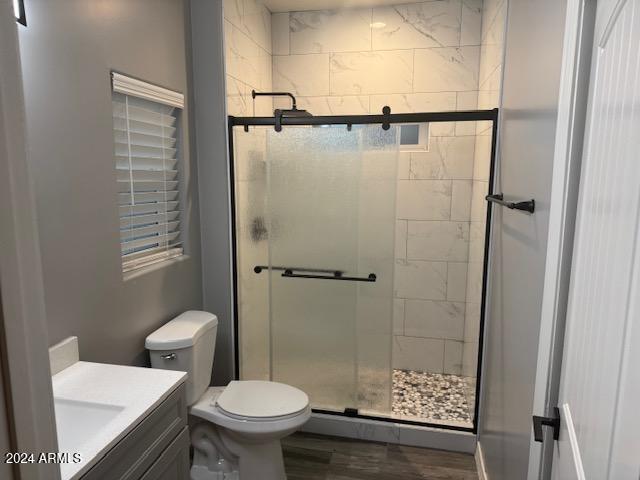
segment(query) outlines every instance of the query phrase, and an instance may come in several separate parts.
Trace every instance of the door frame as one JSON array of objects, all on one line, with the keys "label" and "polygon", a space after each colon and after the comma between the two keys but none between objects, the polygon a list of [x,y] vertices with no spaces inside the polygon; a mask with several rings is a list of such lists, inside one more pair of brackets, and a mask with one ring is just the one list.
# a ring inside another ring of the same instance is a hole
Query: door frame
[{"label": "door frame", "polygon": [[[491,121],[491,142],[490,169],[487,195],[494,193],[496,168],[499,113],[499,109],[439,112],[401,113],[393,114],[388,106],[384,106],[382,114],[317,116],[305,117],[244,117],[228,116],[228,165],[230,188],[231,249],[232,271],[234,360],[234,379],[240,380],[239,316],[238,299],[237,239],[234,144],[234,127],[242,127],[246,133],[251,126],[271,126],[275,128],[286,126],[342,125],[349,129],[354,125],[378,124],[387,130],[391,124],[448,122],[463,121]],[[491,237],[493,202],[487,202],[481,302],[478,338],[474,415],[472,427],[467,427],[378,416],[364,415],[351,411],[342,412],[316,409],[311,410],[316,414],[340,417],[356,418],[367,421],[424,427],[477,434],[479,422],[482,381],[482,366],[484,347],[486,310],[488,291],[488,274],[491,245]]]},{"label": "door frame", "polygon": [[[581,164],[586,120],[595,24],[596,0],[568,0],[566,18],[553,164],[552,187],[549,210],[549,226],[541,318],[533,409],[532,415],[553,416],[553,408],[557,405],[559,389],[572,258]],[[545,432],[545,441],[541,443],[535,442],[531,432],[528,479],[533,480],[550,478],[554,443],[550,432]]]},{"label": "door frame", "polygon": [[[9,421],[12,425],[12,448],[19,452],[58,452],[48,351],[48,340],[38,234],[36,223],[35,204],[27,159],[25,117],[17,26],[11,0],[0,0],[0,203],[4,206],[0,210],[0,245],[0,279],[5,339],[0,343],[5,371],[4,388],[11,405]],[[21,479],[60,479],[58,464],[35,463],[19,465],[14,471],[14,477]]]}]

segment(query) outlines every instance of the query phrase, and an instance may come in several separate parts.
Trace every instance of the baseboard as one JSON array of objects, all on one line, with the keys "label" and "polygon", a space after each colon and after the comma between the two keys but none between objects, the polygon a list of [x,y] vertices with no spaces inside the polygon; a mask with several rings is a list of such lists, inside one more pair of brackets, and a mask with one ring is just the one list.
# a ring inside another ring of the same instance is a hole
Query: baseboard
[{"label": "baseboard", "polygon": [[473,433],[419,426],[401,424],[389,422],[314,413],[311,419],[300,429],[305,432],[336,436],[373,441],[454,451],[473,454],[476,450],[476,437]]},{"label": "baseboard", "polygon": [[479,440],[476,445],[475,456],[476,466],[479,480],[489,480],[488,476],[486,472],[484,457],[481,445]]}]

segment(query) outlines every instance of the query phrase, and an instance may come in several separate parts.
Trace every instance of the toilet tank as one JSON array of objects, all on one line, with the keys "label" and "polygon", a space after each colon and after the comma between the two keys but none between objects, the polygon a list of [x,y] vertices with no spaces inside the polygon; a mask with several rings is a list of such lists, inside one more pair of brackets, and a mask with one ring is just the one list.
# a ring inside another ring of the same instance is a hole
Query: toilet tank
[{"label": "toilet tank", "polygon": [[187,311],[170,321],[147,337],[144,346],[149,350],[152,368],[182,371],[187,372],[186,393],[188,406],[194,404],[210,385],[218,321],[216,316],[210,313],[201,311]]}]

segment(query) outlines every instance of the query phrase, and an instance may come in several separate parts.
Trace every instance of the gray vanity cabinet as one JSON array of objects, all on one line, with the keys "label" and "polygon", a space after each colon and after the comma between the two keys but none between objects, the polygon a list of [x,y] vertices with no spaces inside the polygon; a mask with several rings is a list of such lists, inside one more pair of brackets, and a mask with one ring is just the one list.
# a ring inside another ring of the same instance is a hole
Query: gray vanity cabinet
[{"label": "gray vanity cabinet", "polygon": [[187,425],[187,414],[185,388],[183,383],[106,454],[100,461],[83,476],[83,480],[189,480],[189,437]]}]

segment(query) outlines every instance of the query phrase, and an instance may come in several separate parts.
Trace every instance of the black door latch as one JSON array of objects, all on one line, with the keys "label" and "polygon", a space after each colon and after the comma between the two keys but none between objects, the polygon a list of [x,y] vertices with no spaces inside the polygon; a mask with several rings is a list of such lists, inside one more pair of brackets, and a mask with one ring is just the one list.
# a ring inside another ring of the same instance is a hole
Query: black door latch
[{"label": "black door latch", "polygon": [[534,441],[539,442],[543,442],[543,433],[542,426],[549,426],[553,428],[553,436],[554,440],[558,440],[559,436],[560,428],[560,415],[558,407],[554,407],[554,413],[555,417],[551,417],[533,416]]}]

